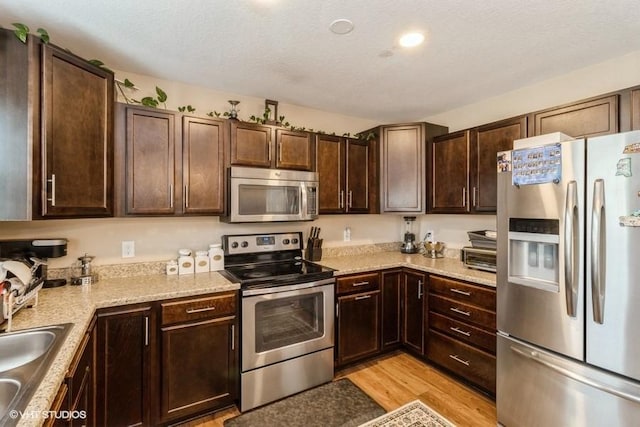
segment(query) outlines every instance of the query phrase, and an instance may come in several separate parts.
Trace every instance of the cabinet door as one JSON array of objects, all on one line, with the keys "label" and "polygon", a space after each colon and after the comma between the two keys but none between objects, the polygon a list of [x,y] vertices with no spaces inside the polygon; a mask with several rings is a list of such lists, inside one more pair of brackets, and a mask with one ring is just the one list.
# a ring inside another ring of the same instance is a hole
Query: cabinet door
[{"label": "cabinet door", "polygon": [[307,132],[292,131],[285,129],[276,129],[276,155],[275,168],[310,171],[314,169],[313,161],[313,147],[311,134]]},{"label": "cabinet door", "polygon": [[377,353],[380,349],[379,316],[379,299],[380,291],[373,292],[361,293],[338,298],[337,326],[338,330],[337,334],[339,338],[337,362],[339,366]]},{"label": "cabinet door", "polygon": [[404,273],[404,309],[403,342],[404,345],[422,355],[424,349],[425,317],[425,297],[426,275],[422,273],[408,271]]},{"label": "cabinet door", "polygon": [[70,411],[82,412],[87,416],[80,418],[71,418],[71,426],[91,426],[95,425],[95,413],[94,409],[95,401],[95,389],[94,385],[95,369],[95,341],[96,334],[95,319],[88,329],[71,364],[68,374],[67,382],[68,386]]},{"label": "cabinet door", "polygon": [[223,153],[225,134],[225,124],[224,120],[204,119],[184,116],[182,129],[183,135],[182,141],[183,177],[183,207],[184,213],[204,214],[214,214],[223,212],[224,188],[224,168],[223,164],[224,158]]},{"label": "cabinet door", "polygon": [[618,117],[618,94],[582,102],[566,106],[533,113],[533,128],[532,136],[540,135],[555,132],[560,132],[576,138],[587,137],[617,133],[619,128]]},{"label": "cabinet door", "polygon": [[154,321],[153,313],[150,306],[143,305],[131,307],[121,307],[104,311],[98,313],[97,334],[96,423],[100,426],[152,425],[151,414],[151,382],[152,375],[151,364],[152,356],[151,347],[154,340],[152,325]]},{"label": "cabinet door", "polygon": [[176,211],[174,205],[175,191],[175,151],[176,147],[175,128],[175,117],[173,113],[143,109],[127,108],[126,121],[126,203],[126,214],[172,214]]},{"label": "cabinet door", "polygon": [[42,212],[43,217],[113,216],[113,74],[76,57],[51,45],[42,45],[42,111],[41,115],[43,154],[43,189]]},{"label": "cabinet door", "polygon": [[516,118],[480,127],[475,131],[476,137],[472,139],[470,160],[471,158],[470,177],[471,183],[470,198],[471,210],[477,212],[495,212],[497,208],[497,194],[496,190],[497,172],[496,160],[498,152],[512,149],[514,139],[526,138],[526,116]]},{"label": "cabinet door", "polygon": [[161,417],[163,422],[193,415],[205,411],[231,405],[236,397],[237,371],[235,341],[235,316],[163,327],[161,334],[162,373],[161,378]]},{"label": "cabinet door", "polygon": [[401,343],[401,320],[402,282],[403,274],[401,270],[382,271],[382,310],[381,330],[382,340],[381,344],[383,350],[397,346]]},{"label": "cabinet door", "polygon": [[240,166],[271,167],[271,127],[232,120],[230,120],[230,164]]},{"label": "cabinet door", "polygon": [[438,213],[463,213],[468,211],[468,197],[469,143],[470,131],[463,131],[440,137],[434,139],[432,146],[431,183],[431,212]]},{"label": "cabinet door", "polygon": [[383,212],[420,212],[424,211],[423,197],[424,183],[425,151],[424,128],[422,124],[413,124],[409,125],[383,126],[381,140],[381,176],[382,204],[381,208]]},{"label": "cabinet door", "polygon": [[346,139],[346,208],[347,212],[356,213],[369,213],[369,144],[365,141]]},{"label": "cabinet door", "polygon": [[316,139],[317,169],[320,189],[319,194],[319,214],[341,213],[344,212],[345,159],[345,147],[342,138],[333,136],[321,135],[317,135]]}]

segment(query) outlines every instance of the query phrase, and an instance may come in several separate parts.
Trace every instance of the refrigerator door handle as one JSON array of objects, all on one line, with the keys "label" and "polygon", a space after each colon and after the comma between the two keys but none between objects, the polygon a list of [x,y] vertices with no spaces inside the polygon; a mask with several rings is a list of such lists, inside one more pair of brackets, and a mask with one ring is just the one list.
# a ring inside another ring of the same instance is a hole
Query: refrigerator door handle
[{"label": "refrigerator door handle", "polygon": [[605,235],[605,227],[604,184],[604,179],[598,179],[594,181],[592,214],[591,239],[591,286],[592,296],[593,318],[594,322],[600,324],[604,323],[605,276],[605,262],[606,258]]},{"label": "refrigerator door handle", "polygon": [[636,403],[640,403],[640,396],[634,395],[614,388],[606,384],[603,384],[595,380],[571,371],[542,358],[540,354],[536,351],[525,351],[510,345],[510,349],[517,354],[540,364],[558,373],[563,376],[567,377],[576,381],[616,396]]},{"label": "refrigerator door handle", "polygon": [[566,202],[565,205],[564,256],[565,288],[566,304],[567,315],[571,317],[576,317],[577,313],[578,291],[579,240],[578,197],[577,182],[574,179],[567,184]]}]

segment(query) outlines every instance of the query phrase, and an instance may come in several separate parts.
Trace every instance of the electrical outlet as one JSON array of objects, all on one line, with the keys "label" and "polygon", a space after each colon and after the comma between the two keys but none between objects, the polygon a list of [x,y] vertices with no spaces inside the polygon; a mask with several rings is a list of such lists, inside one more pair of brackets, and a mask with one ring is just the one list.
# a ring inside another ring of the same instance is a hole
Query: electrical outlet
[{"label": "electrical outlet", "polygon": [[133,241],[122,241],[122,258],[131,258],[135,257],[135,242]]},{"label": "electrical outlet", "polygon": [[425,234],[425,236],[424,240],[428,242],[435,242],[434,231],[432,230],[427,230]]},{"label": "electrical outlet", "polygon": [[343,241],[347,242],[350,241],[351,241],[351,229],[350,227],[346,227],[344,230],[343,235]]}]

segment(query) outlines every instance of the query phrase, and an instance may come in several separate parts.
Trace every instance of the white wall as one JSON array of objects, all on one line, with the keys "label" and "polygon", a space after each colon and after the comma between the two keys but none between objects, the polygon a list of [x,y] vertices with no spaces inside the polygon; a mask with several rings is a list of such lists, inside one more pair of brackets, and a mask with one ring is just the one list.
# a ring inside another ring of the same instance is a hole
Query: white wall
[{"label": "white wall", "polygon": [[[121,218],[74,220],[56,220],[25,222],[0,222],[0,239],[27,237],[65,237],[69,239],[69,256],[50,262],[53,267],[68,266],[85,252],[96,256],[95,265],[168,259],[174,257],[178,248],[205,249],[211,242],[219,242],[221,235],[247,232],[280,231],[308,231],[312,224],[321,227],[326,246],[337,246],[347,244],[342,241],[344,227],[349,226],[352,231],[352,244],[358,244],[400,241],[403,230],[402,215],[325,215],[313,223],[232,225],[220,223],[217,217],[177,218]],[[640,52],[576,71],[572,73],[425,119],[430,122],[446,125],[453,131],[640,84]],[[261,114],[264,108],[264,100],[219,92],[180,83],[163,81],[150,77],[118,72],[117,77],[131,79],[141,90],[133,95],[138,98],[154,94],[156,84],[168,93],[168,108],[190,104],[197,109],[196,113],[205,113],[211,110],[228,111],[227,99],[239,99],[240,118]],[[444,241],[451,248],[458,248],[468,244],[466,231],[495,229],[495,216],[437,215],[422,215],[416,222],[415,232],[420,239],[426,231],[433,228],[437,240]],[[292,105],[279,105],[279,114],[284,115],[291,124],[339,134],[364,130],[377,124],[367,120],[343,116]],[[120,259],[121,240],[135,240],[137,257],[131,259]]]}]

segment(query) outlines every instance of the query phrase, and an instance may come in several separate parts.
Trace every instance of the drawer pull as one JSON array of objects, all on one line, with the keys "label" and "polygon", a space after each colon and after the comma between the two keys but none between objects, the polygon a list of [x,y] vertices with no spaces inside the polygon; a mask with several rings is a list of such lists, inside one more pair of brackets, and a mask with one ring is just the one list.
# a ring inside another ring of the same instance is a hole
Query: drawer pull
[{"label": "drawer pull", "polygon": [[471,312],[465,311],[455,307],[451,307],[450,310],[456,313],[461,314],[465,316],[469,317],[471,316]]},{"label": "drawer pull", "polygon": [[450,331],[451,330],[458,333],[468,337],[472,336],[471,335],[471,333],[462,330],[457,327],[450,327]]},{"label": "drawer pull", "polygon": [[464,291],[454,288],[450,288],[450,290],[451,292],[466,296],[471,296],[471,292]]},{"label": "drawer pull", "polygon": [[462,359],[456,355],[451,355],[450,353],[449,357],[458,362],[467,366],[470,366],[470,362]]},{"label": "drawer pull", "polygon": [[371,294],[367,294],[369,295],[359,296],[355,297],[356,302],[357,301],[360,300],[367,299],[371,298]]},{"label": "drawer pull", "polygon": [[204,312],[217,310],[215,306],[209,306],[211,307],[207,307],[196,309],[186,309],[186,313],[189,314]]},{"label": "drawer pull", "polygon": [[361,282],[356,282],[352,284],[353,287],[369,285],[369,282],[367,281],[363,281]]}]

